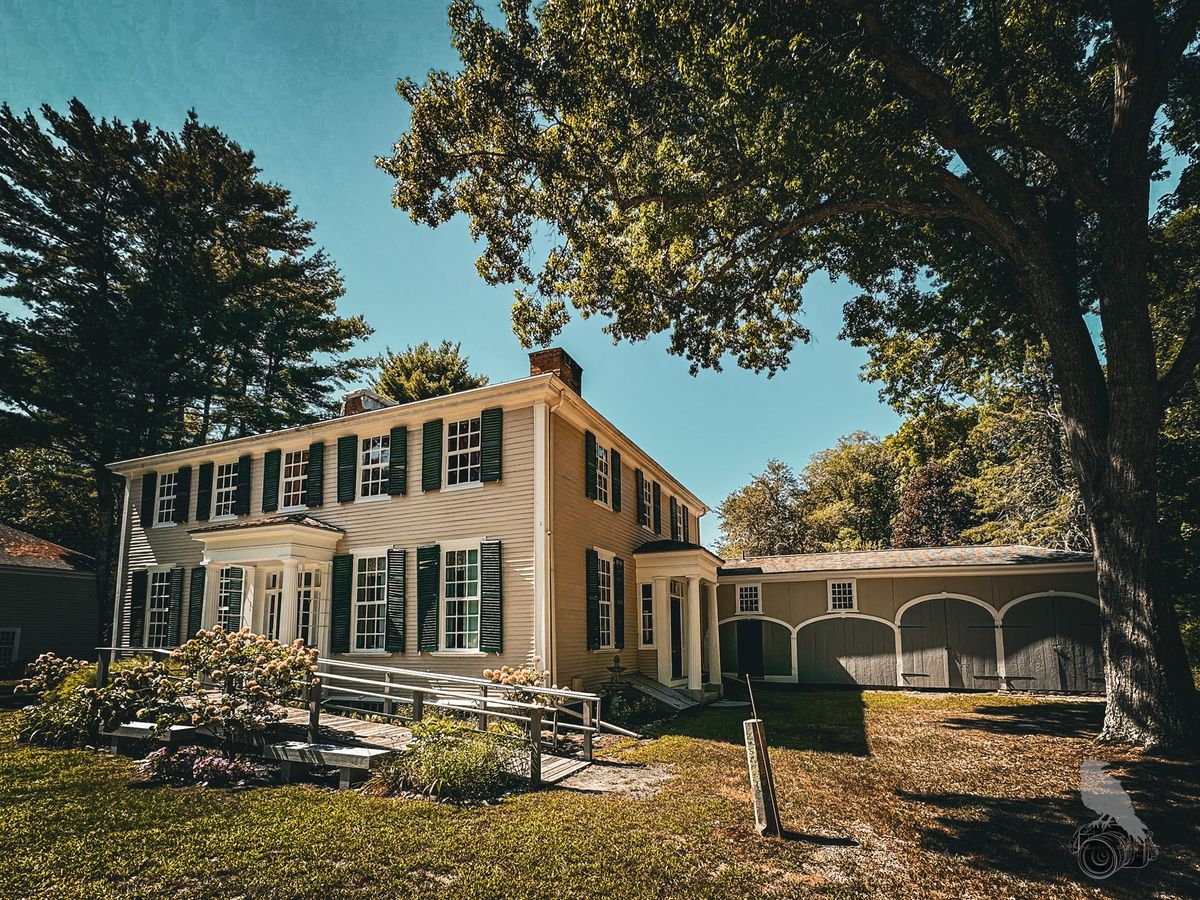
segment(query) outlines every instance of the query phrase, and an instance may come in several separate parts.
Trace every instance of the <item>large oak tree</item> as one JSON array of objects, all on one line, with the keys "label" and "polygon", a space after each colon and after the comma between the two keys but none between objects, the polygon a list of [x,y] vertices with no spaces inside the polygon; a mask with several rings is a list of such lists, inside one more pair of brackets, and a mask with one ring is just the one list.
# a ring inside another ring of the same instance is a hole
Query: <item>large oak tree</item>
[{"label": "large oak tree", "polygon": [[[394,201],[417,221],[437,225],[462,212],[485,245],[477,269],[491,283],[520,283],[513,324],[526,343],[547,342],[575,308],[607,317],[613,337],[635,340],[669,330],[672,350],[696,366],[718,367],[728,355],[747,368],[775,372],[807,332],[797,317],[807,276],[822,269],[860,285],[864,294],[848,312],[848,329],[913,328],[935,341],[948,335],[983,352],[1046,344],[1072,459],[1087,507],[1097,560],[1108,700],[1103,738],[1161,744],[1196,740],[1198,702],[1161,572],[1156,473],[1160,421],[1200,361],[1200,307],[1191,293],[1177,342],[1157,343],[1150,323],[1157,282],[1153,235],[1167,225],[1150,206],[1151,185],[1177,159],[1183,184],[1193,179],[1200,120],[1200,64],[1195,51],[1200,2],[944,2],[547,0],[539,7],[508,0],[496,25],[467,0],[455,0],[449,16],[462,70],[398,85],[412,109],[411,127],[381,166],[395,177]],[[540,222],[553,237],[545,257],[535,263]]]}]

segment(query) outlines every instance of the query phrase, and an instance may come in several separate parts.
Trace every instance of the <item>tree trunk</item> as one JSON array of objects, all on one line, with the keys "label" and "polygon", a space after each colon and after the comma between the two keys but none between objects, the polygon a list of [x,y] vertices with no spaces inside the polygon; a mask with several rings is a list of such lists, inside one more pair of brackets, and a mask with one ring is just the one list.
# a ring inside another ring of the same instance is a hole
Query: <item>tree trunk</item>
[{"label": "tree trunk", "polygon": [[117,497],[118,479],[102,464],[95,464],[93,468],[93,477],[96,488],[98,505],[95,565],[96,596],[98,607],[98,646],[115,645],[118,636],[112,634],[112,621],[116,584],[116,566],[119,556],[120,514],[122,501]]}]

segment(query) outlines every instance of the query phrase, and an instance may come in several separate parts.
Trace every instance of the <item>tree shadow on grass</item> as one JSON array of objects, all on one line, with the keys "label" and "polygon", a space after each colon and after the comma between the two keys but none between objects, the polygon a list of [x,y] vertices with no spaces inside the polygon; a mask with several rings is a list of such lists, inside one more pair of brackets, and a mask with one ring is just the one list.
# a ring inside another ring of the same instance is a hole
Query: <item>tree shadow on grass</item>
[{"label": "tree shadow on grass", "polygon": [[944,723],[947,728],[978,730],[1000,735],[1020,736],[1035,735],[1069,738],[1094,738],[1100,731],[1104,713],[1104,703],[1084,701],[1046,701],[1008,705],[982,705],[975,708],[970,716],[949,719]]},{"label": "tree shadow on grass", "polygon": [[[870,755],[866,734],[865,707],[862,690],[805,690],[790,686],[755,684],[754,695],[759,717],[763,719],[769,747],[864,756]],[[673,718],[653,730],[655,734],[679,735],[744,745],[743,721],[753,716],[750,707],[728,708],[705,707]],[[747,693],[744,685],[727,685],[728,699],[746,699]]]}]

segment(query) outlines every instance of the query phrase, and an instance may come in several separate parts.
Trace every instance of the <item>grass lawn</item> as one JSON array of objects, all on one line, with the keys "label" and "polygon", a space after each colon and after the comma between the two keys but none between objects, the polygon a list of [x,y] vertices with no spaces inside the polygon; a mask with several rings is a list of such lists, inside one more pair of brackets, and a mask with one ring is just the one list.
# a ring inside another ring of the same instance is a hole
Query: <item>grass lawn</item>
[{"label": "grass lawn", "polygon": [[[1093,745],[1102,705],[998,697],[778,690],[760,693],[789,840],[760,840],[752,828],[740,724],[744,709],[713,709],[670,721],[650,741],[617,743],[607,751],[615,762],[669,767],[677,775],[649,800],[557,790],[514,796],[495,806],[467,808],[330,791],[304,785],[240,791],[146,787],[131,781],[134,765],[125,759],[86,751],[47,750],[14,744],[15,713],[0,713],[0,897],[283,897],[398,896],[432,892],[469,897],[639,897],[878,896],[883,897],[1196,896],[1200,851],[1200,763],[1159,760]],[[1125,870],[1100,887],[1079,874],[1066,846],[1075,828],[1092,817],[1078,798],[1078,764],[1085,755],[1110,759],[1160,846],[1160,857],[1144,870]]]}]

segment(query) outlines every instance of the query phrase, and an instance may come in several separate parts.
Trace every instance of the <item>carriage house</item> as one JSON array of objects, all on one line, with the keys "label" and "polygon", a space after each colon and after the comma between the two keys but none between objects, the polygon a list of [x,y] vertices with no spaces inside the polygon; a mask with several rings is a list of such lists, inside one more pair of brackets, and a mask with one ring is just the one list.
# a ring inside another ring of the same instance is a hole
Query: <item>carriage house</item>
[{"label": "carriage house", "polygon": [[581,397],[582,370],[564,351],[554,348],[530,353],[530,377],[399,406],[366,390],[349,395],[341,416],[314,424],[112,464],[126,484],[114,633],[123,647],[172,647],[204,627],[248,628],[285,641],[301,638],[326,656],[477,677],[483,669],[541,660],[559,687],[593,687],[608,677],[615,654],[627,670],[694,695],[730,676],[749,675],[773,680],[984,689],[1095,690],[1098,628],[1090,557],[1028,548],[958,548],[954,551],[887,551],[723,561],[699,543],[705,504]]}]

